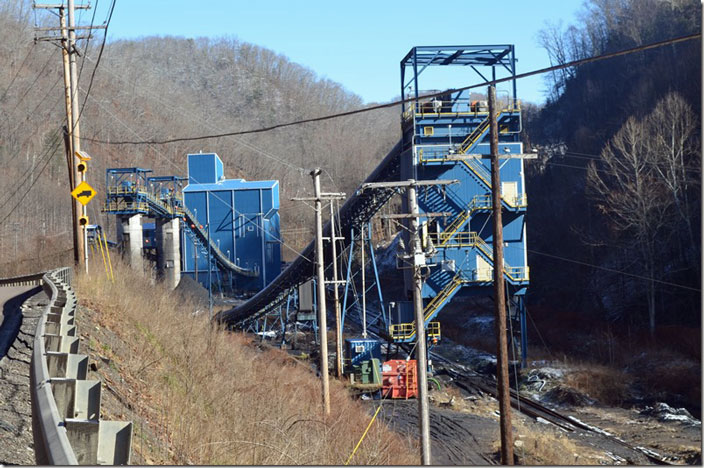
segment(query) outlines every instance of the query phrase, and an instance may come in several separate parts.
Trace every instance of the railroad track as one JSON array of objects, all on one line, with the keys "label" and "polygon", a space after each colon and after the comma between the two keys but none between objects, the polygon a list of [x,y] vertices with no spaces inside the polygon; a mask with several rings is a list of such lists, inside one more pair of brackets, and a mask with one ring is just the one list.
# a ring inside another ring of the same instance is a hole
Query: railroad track
[{"label": "railroad track", "polygon": [[[598,428],[584,423],[573,417],[564,415],[536,401],[524,396],[519,396],[515,389],[510,389],[510,396],[511,406],[518,411],[536,420],[539,418],[568,432],[574,432],[578,430],[586,431],[609,440],[614,443],[641,454],[651,462],[658,465],[674,465],[658,454],[643,447],[634,446],[607,432]],[[454,383],[465,390],[471,392],[478,390],[495,398],[498,397],[495,382],[480,374],[460,369],[447,359],[437,353],[431,352],[432,359],[443,363],[444,368],[453,379]]]},{"label": "railroad track", "polygon": [[[510,389],[510,398],[511,406],[519,412],[536,420],[541,420],[554,425],[565,431],[570,432],[584,431],[640,454],[652,463],[659,465],[675,465],[655,452],[643,447],[634,446],[619,438],[597,427],[586,424],[573,417],[564,415],[528,397],[519,395],[514,389]],[[441,362],[445,371],[450,375],[457,386],[471,393],[481,392],[498,399],[496,383],[485,375],[459,367],[454,363],[436,352],[429,352],[430,356],[434,362]],[[367,327],[368,335],[385,341],[384,333],[373,324]],[[361,322],[351,313],[348,317],[348,323],[353,324],[361,329]],[[407,344],[400,345],[407,352],[411,352],[411,347]]]}]

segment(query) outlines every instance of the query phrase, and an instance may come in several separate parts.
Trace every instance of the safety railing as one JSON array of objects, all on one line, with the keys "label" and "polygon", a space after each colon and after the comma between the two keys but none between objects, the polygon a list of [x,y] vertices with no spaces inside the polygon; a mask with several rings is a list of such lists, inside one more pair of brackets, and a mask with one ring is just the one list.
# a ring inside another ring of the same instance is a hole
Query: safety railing
[{"label": "safety railing", "polygon": [[[389,329],[389,333],[392,339],[397,341],[402,340],[408,340],[414,337],[416,333],[416,329],[415,322],[410,323],[392,324]],[[426,336],[431,339],[439,340],[441,337],[440,322],[429,322],[426,326]]]},{"label": "safety railing", "polygon": [[50,299],[38,323],[34,338],[30,371],[30,379],[32,407],[32,423],[36,463],[42,465],[112,464],[129,464],[132,438],[132,423],[123,421],[107,421],[100,419],[100,381],[87,380],[88,356],[78,353],[79,340],[75,326],[76,296],[71,288],[72,274],[71,268],[62,268],[45,273],[42,278],[43,287]]},{"label": "safety railing", "polygon": [[106,190],[108,196],[115,197],[134,197],[147,201],[130,201],[119,199],[109,201],[105,203],[103,212],[126,211],[132,211],[149,213],[150,209],[150,204],[159,211],[168,215],[180,215],[181,211],[179,207],[182,203],[182,197],[172,194],[166,198],[159,197],[145,188],[137,185],[131,186],[117,185],[119,186],[108,186]]},{"label": "safety railing", "polygon": [[442,233],[442,240],[439,245],[440,247],[444,247],[450,239],[451,239],[470,217],[475,211],[482,210],[491,209],[492,204],[491,195],[478,195],[473,198],[468,205],[466,210],[459,214],[445,229]]},{"label": "safety railing", "polygon": [[[480,100],[460,99],[456,100],[442,100],[430,98],[421,98],[416,102],[406,103],[407,107],[403,113],[403,120],[406,121],[416,117],[460,117],[458,116],[478,117],[485,116],[489,114],[488,102]],[[517,99],[502,99],[497,104],[502,110],[502,112],[517,113],[521,111],[521,102]]]},{"label": "safety railing", "polygon": [[149,214],[149,206],[147,202],[138,202],[122,200],[115,200],[104,203],[102,211],[107,213],[116,212],[121,212],[125,211],[130,212],[137,212],[145,214]]},{"label": "safety railing", "polygon": [[106,189],[106,193],[109,195],[119,195],[123,196],[132,195],[146,195],[148,192],[145,187],[137,185],[128,185],[130,186],[122,185],[118,185],[116,186],[108,186]]},{"label": "safety railing", "polygon": [[[416,148],[419,163],[448,162],[460,162],[482,182],[487,189],[491,189],[491,174],[490,169],[480,162],[480,158],[459,154],[454,145],[417,145]],[[511,196],[502,195],[502,200],[512,209],[527,207],[527,195],[524,193]]]},{"label": "safety railing", "polygon": [[[434,245],[438,245],[443,247],[464,248],[476,248],[481,251],[486,258],[493,262],[493,248],[486,243],[476,232],[458,232],[454,233],[446,232],[428,233],[428,238]],[[514,281],[525,281],[529,280],[529,267],[513,267],[508,265],[504,265],[504,272],[508,278]]]}]

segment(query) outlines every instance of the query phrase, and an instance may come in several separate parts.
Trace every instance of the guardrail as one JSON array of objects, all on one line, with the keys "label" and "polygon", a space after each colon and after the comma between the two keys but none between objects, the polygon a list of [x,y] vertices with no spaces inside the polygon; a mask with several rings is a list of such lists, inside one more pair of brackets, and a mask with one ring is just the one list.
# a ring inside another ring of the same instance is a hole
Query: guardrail
[{"label": "guardrail", "polygon": [[88,356],[78,354],[79,344],[75,326],[76,296],[71,288],[72,272],[71,268],[60,268],[49,272],[4,279],[0,279],[0,285],[7,286],[30,285],[42,285],[50,299],[40,319],[35,332],[30,369],[30,392],[32,404],[32,425],[36,463],[42,465],[117,464],[129,464],[130,459],[132,432],[132,422],[116,421],[107,421],[100,419],[100,381],[86,380],[88,367]]}]

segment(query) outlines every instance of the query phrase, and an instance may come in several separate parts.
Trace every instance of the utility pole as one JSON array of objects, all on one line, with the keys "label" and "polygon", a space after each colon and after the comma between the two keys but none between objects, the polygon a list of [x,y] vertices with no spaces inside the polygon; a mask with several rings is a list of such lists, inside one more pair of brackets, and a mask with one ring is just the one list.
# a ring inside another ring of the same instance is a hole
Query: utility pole
[{"label": "utility pole", "polygon": [[503,248],[502,202],[500,180],[500,170],[498,148],[498,124],[497,124],[495,87],[491,85],[488,90],[490,122],[491,176],[493,232],[493,252],[494,266],[493,270],[494,290],[494,297],[495,331],[497,339],[497,383],[499,399],[501,447],[501,463],[505,465],[513,465],[513,442],[511,420],[510,392],[508,366],[508,355],[506,329],[506,301],[504,285]]},{"label": "utility pole", "polygon": [[330,222],[331,230],[330,232],[332,257],[334,302],[335,311],[336,339],[336,377],[341,378],[343,374],[342,345],[341,308],[340,310],[337,259],[337,243],[335,217],[335,211],[331,200],[330,207]]},{"label": "utility pole", "polygon": [[423,282],[421,268],[425,263],[425,257],[422,251],[419,236],[419,226],[417,197],[415,185],[409,185],[407,192],[408,202],[411,216],[411,243],[413,264],[413,295],[414,313],[416,324],[416,335],[418,378],[418,389],[419,393],[418,406],[421,425],[421,465],[431,465],[431,452],[429,422],[429,404],[427,394],[427,344],[425,330],[422,294],[422,286]]},{"label": "utility pole", "polygon": [[[67,162],[69,173],[69,179],[70,191],[74,190],[76,186],[74,174],[75,174],[74,153],[71,135],[73,134],[72,127],[71,89],[68,46],[68,32],[66,26],[66,13],[63,4],[59,8],[59,12],[61,32],[61,48],[63,68],[64,94],[66,118],[67,139],[64,140],[67,145]],[[72,222],[72,226],[74,253],[74,264],[80,265],[80,246],[78,223],[78,201],[71,199]]]},{"label": "utility pole", "polygon": [[[90,5],[75,5],[75,0],[67,0],[67,4],[34,4],[34,9],[58,9],[60,22],[59,27],[35,28],[36,31],[60,31],[59,35],[51,34],[40,37],[35,37],[35,41],[53,41],[61,44],[64,79],[64,89],[66,110],[69,154],[67,156],[67,164],[69,168],[69,187],[72,192],[79,182],[85,182],[85,172],[79,173],[77,169],[80,160],[77,154],[80,150],[80,136],[78,108],[78,76],[76,62],[76,40],[90,38],[90,29],[103,29],[107,26],[78,27],[81,29],[88,29],[88,35],[82,36],[76,36],[75,9],[88,9]],[[87,213],[87,207],[72,199],[72,220],[74,244],[74,259],[77,265],[84,264],[87,274],[88,270],[87,226],[82,227],[82,237],[78,216],[79,211],[85,217]]]},{"label": "utility pole", "polygon": [[322,220],[322,206],[320,180],[321,169],[317,168],[311,172],[314,182],[315,209],[316,221],[316,260],[318,307],[318,320],[320,331],[320,370],[322,381],[323,403],[325,417],[330,414],[330,403],[329,388],[327,334],[327,325],[324,270],[323,247]]},{"label": "utility pole", "polygon": [[420,461],[422,465],[431,465],[431,448],[429,422],[429,407],[427,381],[427,343],[425,331],[425,321],[422,294],[423,279],[421,269],[426,262],[419,237],[419,217],[445,216],[445,213],[428,213],[420,214],[417,202],[417,186],[446,185],[460,182],[456,180],[425,180],[419,181],[411,179],[406,181],[396,182],[366,183],[362,185],[361,190],[380,188],[406,188],[410,214],[394,215],[393,218],[411,218],[411,253],[414,286],[413,295],[416,337],[416,346],[418,386],[418,405],[420,436]]},{"label": "utility pole", "polygon": [[[329,379],[328,370],[327,318],[325,291],[326,283],[324,273],[324,264],[322,214],[322,200],[345,199],[345,193],[321,193],[320,177],[321,169],[317,168],[310,172],[314,182],[314,197],[292,198],[292,201],[313,201],[316,218],[316,265],[317,287],[318,322],[320,333],[320,371],[322,383],[323,403],[324,415],[328,416],[330,412]],[[331,238],[334,245],[335,239],[334,233]],[[335,287],[337,287],[337,281],[333,280]],[[334,223],[333,218],[330,225]]]},{"label": "utility pole", "polygon": [[[72,122],[70,130],[71,140],[74,159],[74,181],[80,177],[80,182],[85,182],[85,172],[78,173],[76,169],[79,161],[77,154],[80,150],[80,134],[78,100],[78,75],[76,61],[76,44],[75,21],[75,5],[74,0],[67,0],[68,12],[68,48],[71,90],[71,118]],[[79,245],[79,257],[85,268],[85,272],[88,273],[87,225],[82,227],[82,239]],[[82,204],[80,205],[82,217],[87,215],[87,206]]]}]

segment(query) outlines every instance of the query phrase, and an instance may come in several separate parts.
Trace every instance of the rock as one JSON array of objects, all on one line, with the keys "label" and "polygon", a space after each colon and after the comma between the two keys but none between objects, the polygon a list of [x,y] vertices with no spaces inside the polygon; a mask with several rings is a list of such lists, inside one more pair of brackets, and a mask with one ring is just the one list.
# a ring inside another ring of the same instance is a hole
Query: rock
[{"label": "rock", "polygon": [[515,440],[514,443],[514,447],[516,450],[520,450],[521,449],[524,447],[524,442],[521,440]]},{"label": "rock", "polygon": [[102,362],[96,361],[92,361],[90,364],[90,369],[95,372],[102,367]]},{"label": "rock", "polygon": [[14,433],[17,429],[11,424],[5,421],[1,420],[0,421],[0,429],[5,430],[5,431]]},{"label": "rock", "polygon": [[688,424],[695,425],[699,425],[702,423],[696,419],[684,408],[674,408],[663,402],[658,402],[652,407],[648,406],[639,413],[657,418],[660,422],[671,421],[677,421]]}]

